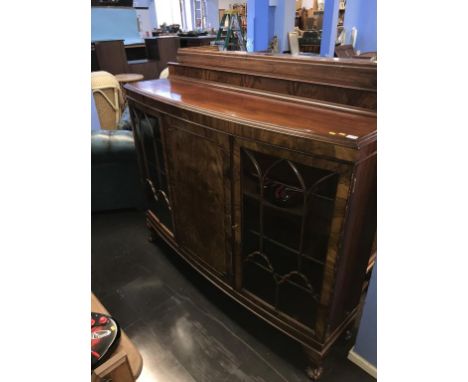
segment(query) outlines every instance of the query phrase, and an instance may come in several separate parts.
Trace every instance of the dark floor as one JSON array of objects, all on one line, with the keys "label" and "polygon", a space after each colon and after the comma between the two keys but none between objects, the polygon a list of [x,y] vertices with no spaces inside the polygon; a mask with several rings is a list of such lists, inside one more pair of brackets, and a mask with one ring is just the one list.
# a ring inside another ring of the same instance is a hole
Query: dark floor
[{"label": "dark floor", "polygon": [[[120,324],[139,349],[143,358],[144,368],[138,382],[182,382],[189,381],[210,382],[224,382],[241,381],[250,382],[309,381],[305,373],[307,362],[301,347],[296,343],[233,302],[199,275],[164,245],[149,243],[143,212],[133,211],[121,211],[92,215],[92,290]],[[325,363],[322,382],[375,382],[372,377],[346,359],[347,353],[353,342],[341,339]]]}]

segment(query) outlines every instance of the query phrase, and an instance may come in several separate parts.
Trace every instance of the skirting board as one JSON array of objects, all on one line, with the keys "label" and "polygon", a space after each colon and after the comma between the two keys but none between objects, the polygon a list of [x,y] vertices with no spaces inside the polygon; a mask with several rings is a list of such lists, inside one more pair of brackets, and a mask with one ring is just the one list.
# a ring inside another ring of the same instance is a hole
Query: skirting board
[{"label": "skirting board", "polygon": [[354,347],[349,351],[348,355],[348,359],[355,364],[372,376],[377,379],[377,368],[362,357],[354,351]]}]

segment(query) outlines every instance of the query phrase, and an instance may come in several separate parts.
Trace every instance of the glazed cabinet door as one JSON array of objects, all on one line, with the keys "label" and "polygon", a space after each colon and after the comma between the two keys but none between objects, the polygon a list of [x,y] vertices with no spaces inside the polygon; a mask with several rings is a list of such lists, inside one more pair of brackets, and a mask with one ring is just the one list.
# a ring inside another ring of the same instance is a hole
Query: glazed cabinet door
[{"label": "glazed cabinet door", "polygon": [[193,123],[166,115],[164,121],[169,173],[174,204],[175,234],[177,242],[192,259],[218,276],[226,278],[230,272],[232,247],[231,238],[231,184],[230,177],[231,171],[229,143],[229,137],[225,134],[214,131]]},{"label": "glazed cabinet door", "polygon": [[136,149],[147,201],[149,210],[158,221],[161,229],[172,237],[173,228],[172,205],[170,198],[165,154],[164,152],[162,122],[160,114],[144,112],[132,105],[131,112]]},{"label": "glazed cabinet door", "polygon": [[239,175],[235,180],[235,225],[240,227],[236,232],[236,288],[271,312],[294,325],[308,329],[311,336],[319,336],[323,334],[327,310],[333,286],[334,269],[351,176],[351,168],[347,165],[245,140],[238,140],[234,146],[234,173]]}]

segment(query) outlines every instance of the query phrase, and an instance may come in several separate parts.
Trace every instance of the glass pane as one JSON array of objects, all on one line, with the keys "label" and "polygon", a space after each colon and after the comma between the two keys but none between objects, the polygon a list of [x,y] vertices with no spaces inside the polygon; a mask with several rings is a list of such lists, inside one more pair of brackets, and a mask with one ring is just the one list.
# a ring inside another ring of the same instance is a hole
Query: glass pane
[{"label": "glass pane", "polygon": [[265,204],[263,211],[264,215],[263,224],[264,222],[264,235],[269,238],[271,238],[287,246],[296,250],[300,250],[300,240],[302,216],[297,214],[287,213],[279,209],[275,209]]},{"label": "glass pane", "polygon": [[315,315],[317,307],[316,300],[311,292],[306,288],[301,285],[300,281],[294,280],[287,280],[279,286],[278,297],[278,309],[282,311],[298,321],[310,327],[313,327],[315,322]]},{"label": "glass pane", "polygon": [[339,175],[331,171],[313,167],[246,149],[241,149],[242,176],[241,180],[242,202],[242,255],[244,260],[243,287],[275,307],[278,310],[309,326],[313,325],[316,306],[319,299],[328,244],[330,226],[333,215],[335,198]]},{"label": "glass pane", "polygon": [[249,258],[244,264],[243,272],[245,281],[244,284],[245,288],[255,295],[271,305],[275,306],[276,292],[276,282],[272,272],[266,267],[262,261],[263,260],[258,258],[253,257]]},{"label": "glass pane", "polygon": [[168,229],[172,230],[173,227],[169,197],[168,186],[162,142],[159,119],[135,109],[135,134],[140,144],[144,156],[145,168],[145,177],[144,181],[149,208]]}]

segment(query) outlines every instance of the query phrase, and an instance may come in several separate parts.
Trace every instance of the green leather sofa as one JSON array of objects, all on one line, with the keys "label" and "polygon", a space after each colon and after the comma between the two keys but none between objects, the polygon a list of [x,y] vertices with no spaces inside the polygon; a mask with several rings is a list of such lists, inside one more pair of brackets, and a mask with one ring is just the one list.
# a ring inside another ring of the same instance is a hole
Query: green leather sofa
[{"label": "green leather sofa", "polygon": [[132,208],[144,209],[144,199],[143,190],[140,179],[134,142],[132,131],[122,130],[97,130],[91,132],[91,202],[92,212]]}]

